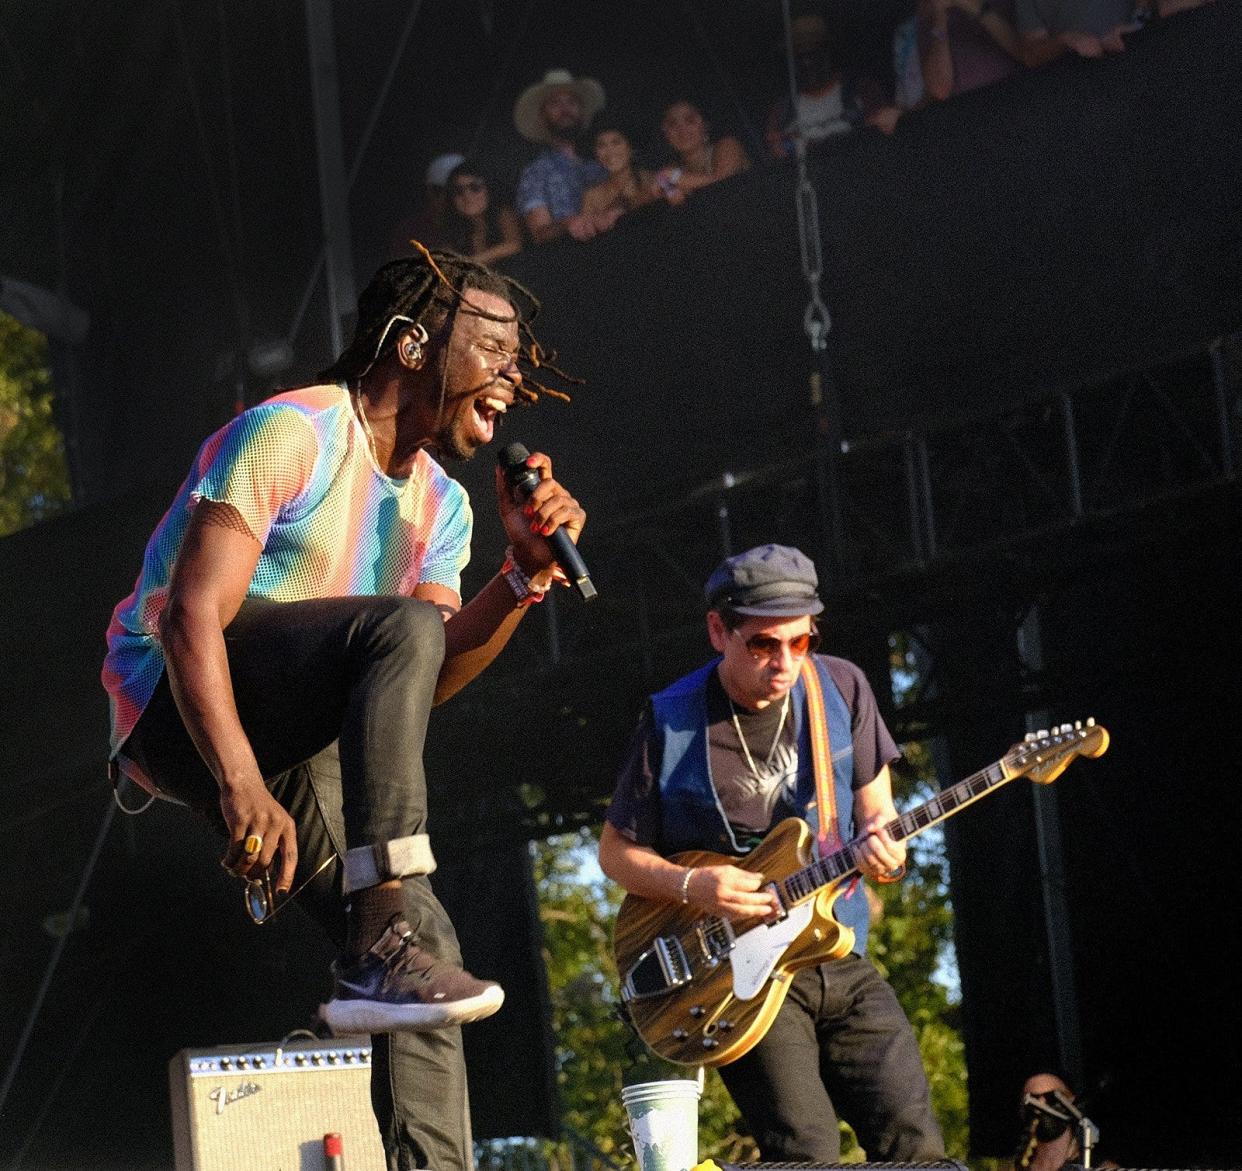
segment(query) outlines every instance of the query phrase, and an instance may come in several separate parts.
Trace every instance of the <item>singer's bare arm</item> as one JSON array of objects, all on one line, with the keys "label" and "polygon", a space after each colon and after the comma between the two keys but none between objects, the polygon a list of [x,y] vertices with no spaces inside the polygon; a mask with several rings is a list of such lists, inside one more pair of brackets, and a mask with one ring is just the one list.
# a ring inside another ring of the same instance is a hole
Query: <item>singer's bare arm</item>
[{"label": "singer's bare arm", "polygon": [[[438,704],[451,697],[490,665],[510,639],[527,608],[515,608],[514,593],[503,577],[496,575],[463,607],[457,594],[441,584],[423,583],[415,588],[414,596],[436,605],[446,617],[446,650],[433,701]],[[539,471],[541,479],[525,504],[517,502],[498,467],[496,473],[496,489],[499,512],[516,561],[537,586],[553,581],[555,564],[545,536],[564,526],[576,543],[587,516],[576,500],[553,478],[550,458],[535,452],[527,463]]]},{"label": "singer's bare arm", "polygon": [[[220,789],[220,808],[231,839],[222,864],[233,873],[250,875],[266,871],[279,850],[282,865],[276,877],[277,890],[290,890],[298,857],[294,821],[269,793],[237,712],[223,631],[236,615],[246,594],[263,548],[231,505],[204,500],[193,510],[171,577],[167,598],[158,623],[171,691],[186,728]],[[245,854],[241,842],[250,833],[262,836],[262,848],[257,858]]]}]

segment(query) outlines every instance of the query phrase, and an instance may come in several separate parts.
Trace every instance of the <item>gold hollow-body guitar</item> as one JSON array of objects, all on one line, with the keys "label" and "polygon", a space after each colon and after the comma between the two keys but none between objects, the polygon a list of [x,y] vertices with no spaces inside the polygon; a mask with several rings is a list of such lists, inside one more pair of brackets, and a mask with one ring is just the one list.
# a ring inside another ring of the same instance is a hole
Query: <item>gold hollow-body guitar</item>
[{"label": "gold hollow-body guitar", "polygon": [[[753,851],[740,858],[703,851],[679,852],[669,860],[684,866],[732,865],[764,876],[782,907],[781,915],[771,921],[704,915],[691,906],[627,895],[620,908],[614,930],[614,949],[625,1010],[642,1040],[657,1055],[676,1064],[720,1066],[740,1058],[763,1037],[780,1008],[797,970],[847,955],[854,943],[854,932],[834,919],[833,904],[859,872],[852,844],[816,859],[814,835],[805,821],[791,817],[776,825]],[[1052,783],[1078,756],[1099,757],[1108,748],[1107,730],[1090,721],[1029,735],[998,761],[895,818],[886,827],[893,840],[911,839],[1016,777],[1027,776],[1037,783]]]}]

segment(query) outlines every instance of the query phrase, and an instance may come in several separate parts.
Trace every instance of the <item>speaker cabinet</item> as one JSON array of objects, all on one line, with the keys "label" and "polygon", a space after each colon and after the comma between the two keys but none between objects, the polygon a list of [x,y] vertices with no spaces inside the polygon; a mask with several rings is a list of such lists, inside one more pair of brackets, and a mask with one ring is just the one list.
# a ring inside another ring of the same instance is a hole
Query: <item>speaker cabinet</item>
[{"label": "speaker cabinet", "polygon": [[370,1098],[371,1049],[365,1038],[333,1040],[182,1050],[168,1063],[176,1171],[324,1171],[323,1136],[334,1131],[342,1136],[344,1165],[351,1171],[385,1171],[386,1164]]}]

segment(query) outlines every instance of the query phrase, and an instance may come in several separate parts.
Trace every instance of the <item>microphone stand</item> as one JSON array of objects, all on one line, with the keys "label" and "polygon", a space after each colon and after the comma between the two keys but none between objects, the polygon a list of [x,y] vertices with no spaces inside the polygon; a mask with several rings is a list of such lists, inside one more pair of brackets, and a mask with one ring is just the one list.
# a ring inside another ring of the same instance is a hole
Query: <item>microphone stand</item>
[{"label": "microphone stand", "polygon": [[1077,1124],[1082,1166],[1090,1171],[1093,1165],[1093,1152],[1099,1137],[1099,1130],[1091,1120],[1076,1106],[1074,1102],[1059,1091],[1053,1089],[1052,1094],[1060,1105],[1069,1113]]},{"label": "microphone stand", "polygon": [[1087,1171],[1091,1171],[1093,1164],[1093,1152],[1099,1137],[1098,1127],[1063,1093],[1055,1089],[1047,1092],[1056,1100],[1060,1110],[1038,1096],[1028,1093],[1023,1100],[1023,1105],[1029,1110],[1035,1111],[1059,1122],[1075,1122],[1080,1150],[1080,1165]]}]

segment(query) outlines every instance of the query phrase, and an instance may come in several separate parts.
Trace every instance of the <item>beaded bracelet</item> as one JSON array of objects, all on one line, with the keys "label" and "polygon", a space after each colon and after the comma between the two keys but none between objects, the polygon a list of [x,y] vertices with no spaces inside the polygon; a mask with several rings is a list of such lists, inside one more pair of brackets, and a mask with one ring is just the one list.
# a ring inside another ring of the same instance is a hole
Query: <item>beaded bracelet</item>
[{"label": "beaded bracelet", "polygon": [[681,880],[680,889],[680,900],[683,905],[688,904],[689,900],[689,885],[691,877],[694,871],[694,867],[686,867]]},{"label": "beaded bracelet", "polygon": [[509,546],[506,550],[505,558],[500,571],[515,595],[516,605],[520,608],[542,601],[549,588],[547,584],[537,586],[516,561],[513,548]]}]

